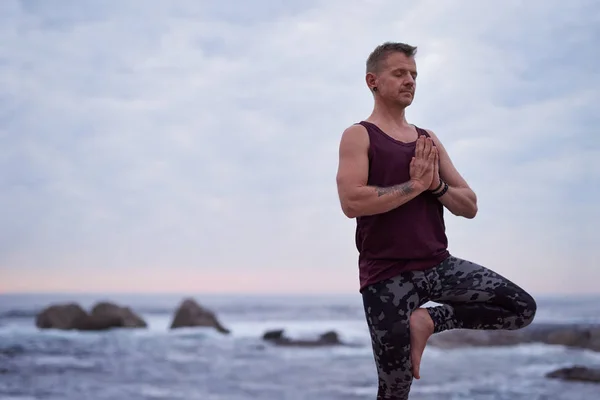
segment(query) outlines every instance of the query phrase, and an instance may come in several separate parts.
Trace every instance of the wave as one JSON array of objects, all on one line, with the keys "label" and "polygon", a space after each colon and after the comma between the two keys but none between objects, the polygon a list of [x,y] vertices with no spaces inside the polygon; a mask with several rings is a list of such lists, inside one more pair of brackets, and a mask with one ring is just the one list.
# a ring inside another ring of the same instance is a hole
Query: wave
[{"label": "wave", "polygon": [[32,318],[36,317],[39,311],[37,310],[15,309],[14,310],[10,310],[2,312],[0,312],[0,319],[7,318]]}]

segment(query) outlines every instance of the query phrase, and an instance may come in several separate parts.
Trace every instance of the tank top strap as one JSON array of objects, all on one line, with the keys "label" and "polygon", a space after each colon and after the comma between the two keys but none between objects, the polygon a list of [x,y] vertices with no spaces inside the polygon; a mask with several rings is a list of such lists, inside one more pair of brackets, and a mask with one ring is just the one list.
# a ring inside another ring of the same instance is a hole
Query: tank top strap
[{"label": "tank top strap", "polygon": [[375,125],[369,122],[365,121],[360,121],[353,124],[363,126],[366,130],[370,140],[372,142],[379,140],[380,138],[379,134],[376,132],[377,128]]},{"label": "tank top strap", "polygon": [[364,127],[367,131],[370,131],[372,128],[371,124],[365,121],[358,121],[360,122],[355,122],[354,125],[360,125]]},{"label": "tank top strap", "polygon": [[417,129],[418,136],[419,136],[423,135],[427,137],[431,137],[429,133],[426,130],[419,127],[415,125],[416,131]]}]

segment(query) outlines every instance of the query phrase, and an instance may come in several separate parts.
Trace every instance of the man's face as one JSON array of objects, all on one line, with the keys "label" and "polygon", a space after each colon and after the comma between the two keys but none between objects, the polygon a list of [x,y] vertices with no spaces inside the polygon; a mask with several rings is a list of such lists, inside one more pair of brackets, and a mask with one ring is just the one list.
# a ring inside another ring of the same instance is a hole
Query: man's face
[{"label": "man's face", "polygon": [[415,93],[417,72],[414,57],[409,57],[399,52],[395,52],[388,55],[380,67],[379,73],[371,78],[378,91],[379,95],[388,101],[407,107],[412,103]]}]

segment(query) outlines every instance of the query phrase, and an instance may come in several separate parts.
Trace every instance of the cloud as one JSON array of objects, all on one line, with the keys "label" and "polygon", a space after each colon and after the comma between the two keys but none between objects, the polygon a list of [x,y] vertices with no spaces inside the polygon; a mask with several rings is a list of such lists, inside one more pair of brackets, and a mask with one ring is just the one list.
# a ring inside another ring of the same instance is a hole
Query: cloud
[{"label": "cloud", "polygon": [[[389,39],[418,44],[419,85],[416,101],[407,114],[414,123],[434,130],[449,150],[455,164],[479,194],[481,215],[471,222],[448,216],[451,251],[494,267],[535,290],[596,290],[588,283],[599,277],[590,248],[598,244],[590,224],[600,216],[594,205],[599,196],[599,139],[595,136],[600,80],[595,44],[600,37],[600,7],[592,2],[508,1],[494,7],[474,1],[446,2],[337,1],[279,4],[258,1],[255,7],[230,8],[227,2],[205,4],[189,2],[132,1],[101,3],[64,2],[51,7],[42,1],[2,2],[0,61],[0,165],[2,169],[0,205],[7,212],[0,215],[0,267],[16,283],[31,271],[70,271],[85,274],[119,270],[132,276],[150,270],[162,277],[189,269],[199,276],[247,276],[249,270],[266,280],[284,270],[290,280],[276,285],[302,291],[312,284],[297,278],[310,274],[351,283],[357,274],[352,222],[341,216],[335,185],[339,136],[345,127],[369,115],[372,103],[364,84],[364,60],[374,46]],[[578,274],[569,276],[573,264]]]}]

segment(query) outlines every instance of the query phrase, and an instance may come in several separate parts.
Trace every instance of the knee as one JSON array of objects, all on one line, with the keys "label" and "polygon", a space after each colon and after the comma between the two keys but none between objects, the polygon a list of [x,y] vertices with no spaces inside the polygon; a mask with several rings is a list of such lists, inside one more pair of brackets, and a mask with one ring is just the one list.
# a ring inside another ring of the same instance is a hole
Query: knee
[{"label": "knee", "polygon": [[534,298],[527,292],[523,291],[523,292],[519,294],[518,300],[520,312],[519,313],[520,324],[519,328],[523,328],[531,324],[535,317],[537,310],[537,304]]}]

